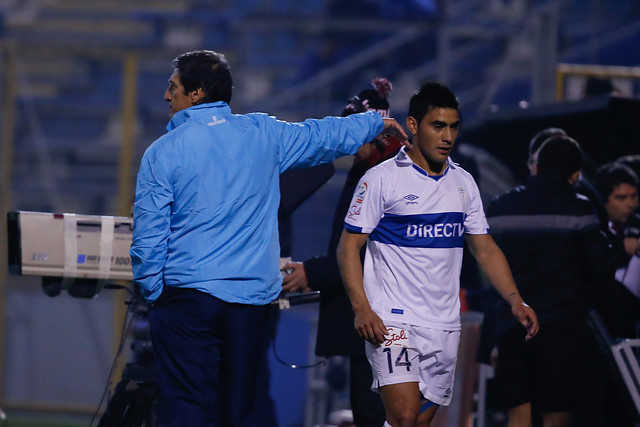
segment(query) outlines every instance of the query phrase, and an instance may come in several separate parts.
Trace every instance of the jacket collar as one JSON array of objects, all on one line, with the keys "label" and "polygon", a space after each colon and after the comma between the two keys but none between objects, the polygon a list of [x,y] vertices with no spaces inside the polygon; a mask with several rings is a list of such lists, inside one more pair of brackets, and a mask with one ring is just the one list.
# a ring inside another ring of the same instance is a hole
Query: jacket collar
[{"label": "jacket collar", "polygon": [[170,131],[180,126],[193,117],[200,116],[203,112],[203,110],[207,110],[213,108],[217,108],[222,110],[221,112],[225,114],[230,114],[230,108],[227,103],[220,101],[212,103],[199,104],[178,112],[172,116],[166,128],[167,131]]}]

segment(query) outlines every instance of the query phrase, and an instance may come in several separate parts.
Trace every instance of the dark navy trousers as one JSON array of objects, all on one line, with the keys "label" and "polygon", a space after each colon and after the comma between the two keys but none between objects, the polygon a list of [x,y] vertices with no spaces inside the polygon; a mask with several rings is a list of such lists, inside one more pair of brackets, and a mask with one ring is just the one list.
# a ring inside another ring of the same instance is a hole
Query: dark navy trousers
[{"label": "dark navy trousers", "polygon": [[260,306],[229,303],[197,290],[166,286],[161,296],[149,306],[149,318],[153,348],[161,394],[160,421],[161,426],[235,426],[276,425],[275,412],[268,391],[268,379],[264,379],[271,322],[270,318],[271,308],[269,304]]}]

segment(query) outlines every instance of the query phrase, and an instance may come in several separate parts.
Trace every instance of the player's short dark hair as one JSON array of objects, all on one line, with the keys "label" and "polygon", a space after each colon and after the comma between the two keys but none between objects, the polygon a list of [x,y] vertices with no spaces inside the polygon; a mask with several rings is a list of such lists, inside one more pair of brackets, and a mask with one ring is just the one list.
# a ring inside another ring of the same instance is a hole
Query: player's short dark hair
[{"label": "player's short dark hair", "polygon": [[411,97],[408,115],[414,118],[419,123],[432,108],[450,108],[459,111],[459,102],[453,91],[443,84],[436,82],[427,82]]},{"label": "player's short dark hair", "polygon": [[598,168],[594,177],[594,186],[605,202],[609,197],[617,185],[625,183],[634,186],[638,189],[638,177],[630,167],[620,162],[615,161],[603,165]]},{"label": "player's short dark hair", "polygon": [[229,103],[232,96],[232,77],[228,63],[224,55],[213,51],[205,50],[199,50],[185,53],[175,58],[173,62],[174,68],[178,71],[180,79],[186,93],[202,88],[204,96],[201,102],[206,103],[221,101]]},{"label": "player's short dark hair", "polygon": [[543,141],[539,149],[537,157],[537,174],[543,176],[551,176],[566,180],[577,171],[581,171],[583,166],[583,152],[578,142],[571,138],[565,135],[555,135]]}]

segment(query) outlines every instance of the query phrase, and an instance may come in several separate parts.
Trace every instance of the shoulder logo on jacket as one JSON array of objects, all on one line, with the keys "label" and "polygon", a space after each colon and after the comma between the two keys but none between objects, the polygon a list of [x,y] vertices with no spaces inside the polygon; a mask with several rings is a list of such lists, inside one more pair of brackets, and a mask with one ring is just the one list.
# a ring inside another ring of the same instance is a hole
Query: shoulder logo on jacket
[{"label": "shoulder logo on jacket", "polygon": [[207,123],[207,126],[213,126],[225,123],[228,121],[225,119],[218,119],[217,116],[212,116],[212,121]]}]

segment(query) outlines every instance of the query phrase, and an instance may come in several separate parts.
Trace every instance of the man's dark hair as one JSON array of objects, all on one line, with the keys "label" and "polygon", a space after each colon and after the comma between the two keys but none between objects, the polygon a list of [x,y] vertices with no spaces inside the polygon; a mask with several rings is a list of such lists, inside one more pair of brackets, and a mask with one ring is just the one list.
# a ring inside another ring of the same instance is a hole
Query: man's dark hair
[{"label": "man's dark hair", "polygon": [[425,83],[411,98],[408,115],[414,118],[419,123],[432,108],[451,108],[459,111],[459,102],[452,90],[440,83],[434,82]]},{"label": "man's dark hair", "polygon": [[178,73],[186,94],[199,88],[203,89],[204,97],[200,102],[203,103],[208,103],[220,101],[230,103],[232,95],[232,79],[230,69],[227,61],[224,55],[213,51],[205,50],[199,50],[185,53],[174,59],[173,64]]},{"label": "man's dark hair", "polygon": [[633,186],[638,187],[638,177],[632,169],[624,164],[616,161],[616,162],[607,163],[598,168],[594,177],[594,185],[604,201],[608,200],[610,195],[616,186],[625,183]]},{"label": "man's dark hair", "polygon": [[534,135],[530,141],[529,146],[528,153],[530,161],[535,153],[539,149],[543,142],[553,136],[560,135],[566,135],[566,133],[563,129],[555,127],[549,127],[539,131]]},{"label": "man's dark hair", "polygon": [[629,154],[631,155],[626,155],[619,157],[616,161],[624,164],[632,169],[636,174],[640,181],[640,154]]},{"label": "man's dark hair", "polygon": [[583,166],[583,152],[577,141],[565,135],[555,135],[543,141],[539,149],[537,157],[537,174],[543,176],[551,176],[566,180],[577,171],[581,171]]}]

